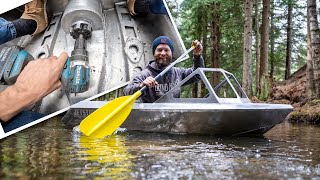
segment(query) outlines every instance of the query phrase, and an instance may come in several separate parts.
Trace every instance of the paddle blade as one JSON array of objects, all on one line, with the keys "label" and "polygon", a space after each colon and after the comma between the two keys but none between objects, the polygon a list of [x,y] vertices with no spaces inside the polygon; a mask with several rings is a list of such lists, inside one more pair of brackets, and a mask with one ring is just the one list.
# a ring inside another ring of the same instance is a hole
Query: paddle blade
[{"label": "paddle blade", "polygon": [[130,96],[124,96],[113,100],[95,111],[83,120],[80,124],[80,131],[86,135],[91,137],[98,138],[102,138],[108,135],[110,135],[123,123],[130,113],[136,99],[141,95],[141,91],[137,91],[134,95]]}]

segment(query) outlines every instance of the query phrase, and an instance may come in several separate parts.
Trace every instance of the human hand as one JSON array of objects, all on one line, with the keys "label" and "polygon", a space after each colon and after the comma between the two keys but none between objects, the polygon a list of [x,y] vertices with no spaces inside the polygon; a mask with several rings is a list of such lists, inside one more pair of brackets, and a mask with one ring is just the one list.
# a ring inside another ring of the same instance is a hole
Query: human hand
[{"label": "human hand", "polygon": [[144,85],[150,87],[154,87],[159,84],[158,83],[152,76],[147,77],[142,83],[141,83],[139,87],[142,88]]},{"label": "human hand", "polygon": [[193,54],[197,56],[201,55],[203,50],[203,46],[202,45],[198,40],[194,40],[192,43],[192,47],[193,45],[195,47],[193,51]]},{"label": "human hand", "polygon": [[136,15],[135,11],[134,13],[134,8],[135,0],[128,0],[127,3],[128,10],[129,12],[132,16]]},{"label": "human hand", "polygon": [[63,51],[58,58],[56,56],[52,56],[48,58],[44,59],[39,59],[31,61],[23,70],[18,77],[16,82],[13,86],[17,91],[26,95],[25,97],[30,98],[34,104],[35,103],[53,91],[59,88],[61,85],[60,79],[63,67],[68,57],[67,53]]}]

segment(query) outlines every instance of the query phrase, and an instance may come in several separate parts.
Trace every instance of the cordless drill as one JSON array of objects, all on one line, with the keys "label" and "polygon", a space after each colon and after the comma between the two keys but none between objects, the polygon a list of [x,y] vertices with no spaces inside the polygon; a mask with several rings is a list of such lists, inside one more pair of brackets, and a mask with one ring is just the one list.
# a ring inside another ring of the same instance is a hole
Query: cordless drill
[{"label": "cordless drill", "polygon": [[[91,24],[84,21],[78,21],[71,25],[70,34],[75,40],[74,48],[64,67],[64,69],[62,73],[61,80],[65,89],[69,93],[81,93],[87,91],[89,86],[90,72],[88,57],[88,53],[86,49],[86,40],[91,37],[92,28]],[[30,61],[34,59],[29,53],[18,46],[13,46],[9,47],[4,47],[0,48],[0,78],[1,84],[14,84],[17,78],[23,69]]]},{"label": "cordless drill", "polygon": [[86,49],[86,40],[91,37],[92,27],[90,23],[83,21],[78,21],[73,23],[70,29],[70,34],[75,40],[74,49],[71,54],[71,56],[67,61],[62,74],[62,81],[65,87],[67,92],[74,93],[81,93],[87,91],[89,86],[90,72],[88,57],[88,53]]}]

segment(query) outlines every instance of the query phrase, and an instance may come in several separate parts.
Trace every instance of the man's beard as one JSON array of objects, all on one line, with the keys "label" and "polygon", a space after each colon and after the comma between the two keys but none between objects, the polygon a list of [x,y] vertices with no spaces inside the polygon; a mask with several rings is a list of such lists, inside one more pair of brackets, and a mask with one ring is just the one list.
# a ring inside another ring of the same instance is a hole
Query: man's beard
[{"label": "man's beard", "polygon": [[161,69],[167,66],[171,63],[171,59],[165,58],[167,59],[161,59],[159,58],[155,60],[156,63],[160,69]]}]

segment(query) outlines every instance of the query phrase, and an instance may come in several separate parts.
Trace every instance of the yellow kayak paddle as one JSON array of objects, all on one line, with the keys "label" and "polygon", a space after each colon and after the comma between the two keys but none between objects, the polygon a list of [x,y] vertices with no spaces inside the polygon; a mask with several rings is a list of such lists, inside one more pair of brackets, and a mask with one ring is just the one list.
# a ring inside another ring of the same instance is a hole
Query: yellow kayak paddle
[{"label": "yellow kayak paddle", "polygon": [[[135,101],[142,93],[147,87],[145,86],[130,96],[123,96],[115,99],[101,107],[92,113],[83,120],[80,124],[80,131],[86,135],[91,137],[98,138],[103,138],[108,135],[110,135],[123,123],[130,113]],[[183,60],[186,55],[194,49],[193,45],[190,49],[183,54],[175,61],[168,66],[159,74],[155,78],[155,80],[159,79],[162,76],[175,65]]]}]

